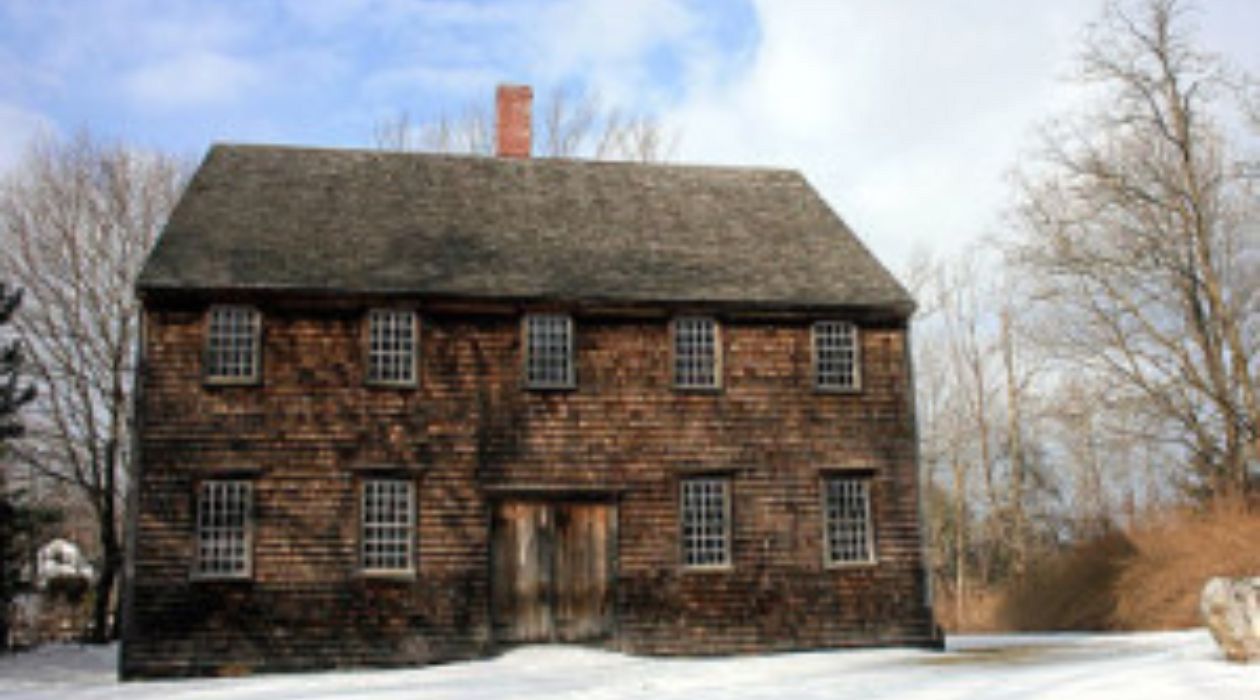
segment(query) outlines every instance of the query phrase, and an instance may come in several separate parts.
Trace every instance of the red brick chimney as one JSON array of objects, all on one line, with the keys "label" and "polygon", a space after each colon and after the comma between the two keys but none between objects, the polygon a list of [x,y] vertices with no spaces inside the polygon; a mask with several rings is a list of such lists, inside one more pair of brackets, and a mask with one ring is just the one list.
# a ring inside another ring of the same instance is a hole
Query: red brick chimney
[{"label": "red brick chimney", "polygon": [[496,96],[496,155],[505,158],[529,158],[532,150],[532,89],[528,85],[498,85]]}]

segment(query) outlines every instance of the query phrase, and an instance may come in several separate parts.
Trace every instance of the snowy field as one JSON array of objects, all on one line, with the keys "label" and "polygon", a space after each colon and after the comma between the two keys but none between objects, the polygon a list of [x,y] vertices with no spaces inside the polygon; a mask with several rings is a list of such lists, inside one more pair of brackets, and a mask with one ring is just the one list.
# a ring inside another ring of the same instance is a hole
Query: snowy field
[{"label": "snowy field", "polygon": [[115,648],[52,647],[0,659],[0,699],[130,698],[134,700],[367,699],[480,700],[594,698],[678,698],[687,700],[857,698],[876,700],[887,698],[1009,698],[1120,699],[1209,698],[1213,700],[1260,699],[1260,665],[1242,666],[1225,662],[1205,631],[1121,635],[951,636],[947,653],[900,649],[813,652],[710,659],[648,659],[576,647],[540,646],[519,648],[489,660],[398,671],[338,672],[118,684],[114,676]]}]

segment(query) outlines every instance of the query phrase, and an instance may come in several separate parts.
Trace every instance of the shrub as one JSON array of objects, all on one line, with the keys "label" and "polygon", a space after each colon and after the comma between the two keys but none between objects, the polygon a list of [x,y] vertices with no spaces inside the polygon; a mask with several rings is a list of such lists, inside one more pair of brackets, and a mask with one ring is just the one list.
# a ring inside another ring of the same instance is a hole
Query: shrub
[{"label": "shrub", "polygon": [[1052,553],[1031,563],[1022,581],[1014,583],[1008,588],[997,610],[998,623],[1002,628],[1017,631],[1103,630],[1110,629],[1117,604],[1116,585],[1122,574],[1125,562],[1137,551],[1130,539],[1119,531],[1112,531],[1102,536],[1068,549]]}]

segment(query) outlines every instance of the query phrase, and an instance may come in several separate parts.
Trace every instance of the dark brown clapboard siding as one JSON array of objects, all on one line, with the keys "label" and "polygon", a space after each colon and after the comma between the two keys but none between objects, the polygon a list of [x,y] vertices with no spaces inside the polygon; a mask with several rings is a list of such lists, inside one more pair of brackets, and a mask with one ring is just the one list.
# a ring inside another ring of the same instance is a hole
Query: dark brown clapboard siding
[{"label": "dark brown clapboard siding", "polygon": [[[519,317],[423,314],[420,384],[412,389],[382,389],[363,385],[362,308],[270,308],[264,303],[263,381],[256,387],[206,387],[200,380],[204,320],[200,308],[167,307],[150,298],[145,350],[133,616],[123,651],[124,675],[174,675],[349,666],[414,664],[481,655],[495,646],[490,525],[494,508],[522,490],[543,501],[572,502],[563,489],[615,506],[610,646],[638,653],[697,654],[933,641],[933,626],[925,601],[904,331],[896,326],[863,329],[863,392],[820,395],[811,386],[808,320],[722,322],[723,389],[716,393],[679,393],[671,385],[668,324],[663,320],[577,316],[577,389],[532,393],[521,389]],[[417,484],[417,575],[407,580],[370,580],[357,574],[357,479],[373,467],[410,467]],[[193,493],[199,478],[240,469],[255,479],[254,575],[247,581],[192,581]],[[872,472],[878,566],[831,570],[824,566],[820,471],[848,467]],[[732,479],[733,567],[724,571],[690,571],[679,566],[678,481],[688,474],[715,470]]]}]

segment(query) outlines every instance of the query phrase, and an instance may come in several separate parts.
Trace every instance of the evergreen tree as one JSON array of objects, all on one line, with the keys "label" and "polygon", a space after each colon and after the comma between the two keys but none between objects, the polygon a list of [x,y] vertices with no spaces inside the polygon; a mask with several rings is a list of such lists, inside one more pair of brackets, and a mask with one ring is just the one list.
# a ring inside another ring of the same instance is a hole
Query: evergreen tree
[{"label": "evergreen tree", "polygon": [[24,430],[18,414],[20,408],[35,398],[34,386],[21,382],[23,357],[19,343],[8,338],[4,331],[21,301],[21,293],[0,283],[0,649],[7,649],[9,644],[10,613],[11,603],[19,588],[22,564],[32,538],[40,522],[47,518],[42,510],[26,504],[23,493],[10,490],[8,478],[12,465],[7,441],[20,436]]}]

